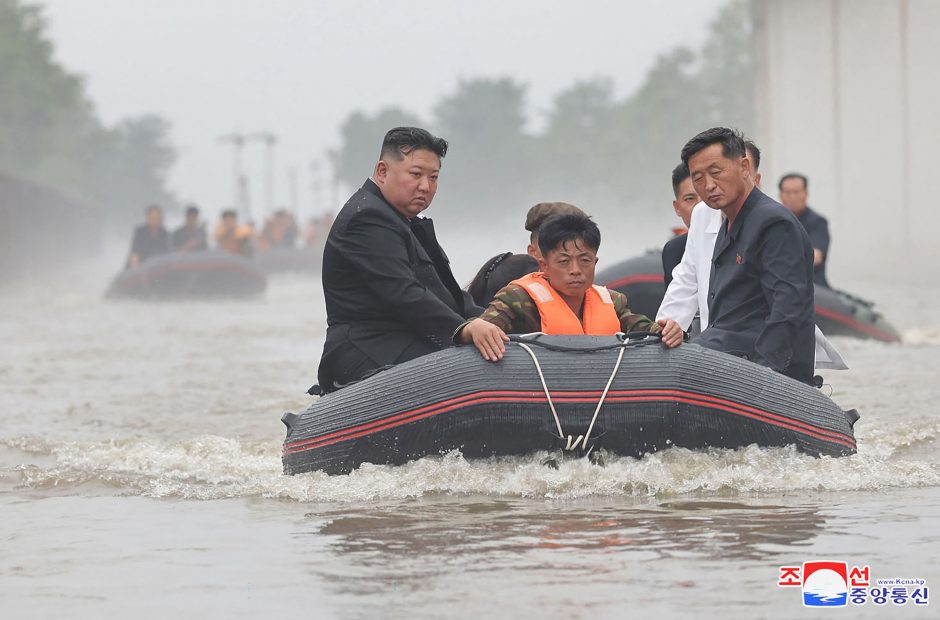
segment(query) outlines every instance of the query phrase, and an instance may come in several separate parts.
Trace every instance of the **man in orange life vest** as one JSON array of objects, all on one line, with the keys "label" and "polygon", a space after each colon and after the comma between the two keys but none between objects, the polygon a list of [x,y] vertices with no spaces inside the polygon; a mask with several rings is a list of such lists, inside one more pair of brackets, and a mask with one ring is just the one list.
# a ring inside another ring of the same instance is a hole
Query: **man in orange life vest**
[{"label": "man in orange life vest", "polygon": [[587,216],[576,214],[552,215],[539,228],[540,271],[515,280],[498,292],[485,312],[478,318],[465,323],[456,330],[453,340],[465,344],[474,344],[486,360],[497,362],[502,358],[509,333],[542,332],[555,335],[611,335],[621,332],[647,331],[660,334],[666,347],[675,347],[683,341],[683,331],[674,320],[664,320],[657,324],[645,316],[631,313],[624,294],[594,285],[594,276],[600,237],[598,226]]}]

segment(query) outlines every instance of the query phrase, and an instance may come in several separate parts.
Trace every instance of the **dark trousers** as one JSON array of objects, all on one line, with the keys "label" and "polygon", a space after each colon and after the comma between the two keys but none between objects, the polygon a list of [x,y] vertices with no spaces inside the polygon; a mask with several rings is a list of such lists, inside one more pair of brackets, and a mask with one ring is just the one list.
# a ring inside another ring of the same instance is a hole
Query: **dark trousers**
[{"label": "dark trousers", "polygon": [[328,362],[328,370],[324,373],[321,368],[320,386],[325,393],[332,392],[362,380],[382,370],[397,364],[412,360],[437,350],[431,343],[421,340],[416,340],[407,346],[395,360],[394,364],[383,365],[377,362],[355,342],[349,341],[343,346],[333,351]]}]

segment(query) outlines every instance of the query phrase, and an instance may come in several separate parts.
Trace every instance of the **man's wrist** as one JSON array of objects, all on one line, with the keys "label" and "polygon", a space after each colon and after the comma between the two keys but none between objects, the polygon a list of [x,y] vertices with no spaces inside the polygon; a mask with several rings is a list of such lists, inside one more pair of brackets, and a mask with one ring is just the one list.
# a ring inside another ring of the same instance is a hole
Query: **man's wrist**
[{"label": "man's wrist", "polygon": [[460,325],[456,328],[452,337],[452,341],[456,344],[467,344],[468,342],[464,341],[463,337],[465,329],[474,319],[469,319]]}]

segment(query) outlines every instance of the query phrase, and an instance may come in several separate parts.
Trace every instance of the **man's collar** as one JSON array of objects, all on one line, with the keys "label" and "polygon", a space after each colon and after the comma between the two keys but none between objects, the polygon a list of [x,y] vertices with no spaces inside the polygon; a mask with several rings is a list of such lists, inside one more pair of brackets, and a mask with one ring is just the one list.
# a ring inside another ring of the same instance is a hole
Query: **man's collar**
[{"label": "man's collar", "polygon": [[733,222],[731,228],[728,233],[732,238],[736,239],[742,227],[746,217],[756,203],[763,197],[763,193],[755,185],[749,194]]},{"label": "man's collar", "polygon": [[362,188],[375,196],[385,201],[380,189],[376,183],[374,182],[372,178],[367,178]]},{"label": "man's collar", "polygon": [[399,217],[407,223],[410,223],[411,220],[403,215],[386,200],[379,187],[371,178],[367,178],[361,189],[363,189],[381,200],[385,204]]}]

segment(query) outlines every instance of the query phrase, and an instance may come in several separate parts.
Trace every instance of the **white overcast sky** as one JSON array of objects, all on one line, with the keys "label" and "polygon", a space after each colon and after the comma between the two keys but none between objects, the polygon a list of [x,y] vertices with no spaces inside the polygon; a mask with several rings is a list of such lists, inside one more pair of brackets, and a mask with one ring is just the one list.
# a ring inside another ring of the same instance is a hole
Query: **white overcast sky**
[{"label": "white overcast sky", "polygon": [[[681,44],[697,47],[704,41],[706,28],[724,0],[651,1],[647,0],[437,0],[42,0],[60,63],[86,77],[89,94],[107,123],[129,116],[155,112],[171,121],[179,158],[171,177],[172,189],[184,200],[198,201],[211,214],[231,202],[231,153],[215,139],[226,132],[268,130],[278,134],[276,201],[287,203],[287,167],[300,169],[300,199],[304,211],[313,211],[309,163],[338,143],[338,126],[356,108],[370,113],[389,105],[399,105],[425,117],[441,95],[452,92],[459,78],[508,75],[529,85],[530,116],[537,120],[555,94],[579,80],[605,75],[613,80],[619,97],[638,85],[658,54]],[[260,200],[262,150],[259,144],[245,153],[255,204]]]}]

